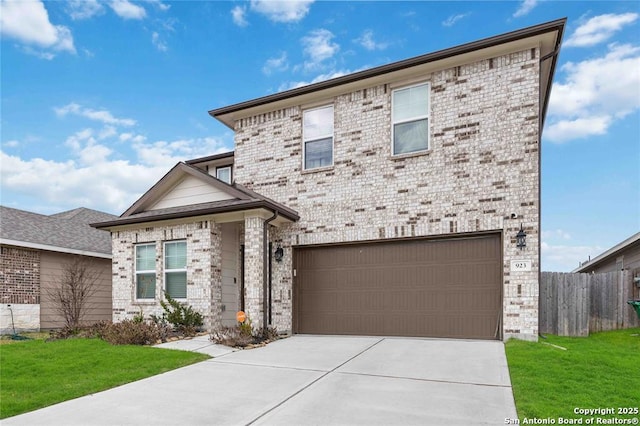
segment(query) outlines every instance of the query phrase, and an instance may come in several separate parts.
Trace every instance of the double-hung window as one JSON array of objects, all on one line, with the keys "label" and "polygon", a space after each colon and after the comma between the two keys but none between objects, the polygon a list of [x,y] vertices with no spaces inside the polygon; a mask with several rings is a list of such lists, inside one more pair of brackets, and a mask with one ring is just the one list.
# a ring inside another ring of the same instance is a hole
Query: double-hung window
[{"label": "double-hung window", "polygon": [[136,299],[155,299],[156,279],[155,263],[156,253],[155,243],[150,244],[140,244],[135,246],[135,263],[136,285]]},{"label": "double-hung window", "polygon": [[172,241],[164,243],[164,264],[165,286],[165,290],[171,298],[178,299],[186,299],[187,295],[186,288],[187,288],[186,255],[186,241]]},{"label": "double-hung window", "polygon": [[429,83],[424,83],[418,85],[397,89],[392,92],[392,140],[393,145],[392,150],[394,155],[424,151],[429,148],[429,94],[430,88]]},{"label": "double-hung window", "polygon": [[306,170],[333,165],[334,111],[333,105],[306,110],[303,114],[303,154],[304,170]]}]

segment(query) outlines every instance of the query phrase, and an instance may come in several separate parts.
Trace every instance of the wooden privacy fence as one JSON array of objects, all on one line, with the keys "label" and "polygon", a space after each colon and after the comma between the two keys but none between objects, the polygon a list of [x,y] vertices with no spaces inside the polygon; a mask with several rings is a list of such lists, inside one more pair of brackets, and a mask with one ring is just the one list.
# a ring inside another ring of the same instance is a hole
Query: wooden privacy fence
[{"label": "wooden privacy fence", "polygon": [[540,286],[540,300],[539,323],[540,333],[546,333],[564,336],[588,336],[589,333],[640,326],[640,322],[635,312],[627,301],[638,297],[638,290],[633,281],[633,277],[630,270],[597,274],[542,272]]}]

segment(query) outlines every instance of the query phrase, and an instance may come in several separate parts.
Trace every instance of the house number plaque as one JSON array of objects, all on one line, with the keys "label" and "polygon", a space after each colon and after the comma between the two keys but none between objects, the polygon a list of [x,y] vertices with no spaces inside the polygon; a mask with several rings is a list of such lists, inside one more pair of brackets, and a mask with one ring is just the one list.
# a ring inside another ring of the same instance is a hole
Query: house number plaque
[{"label": "house number plaque", "polygon": [[510,268],[511,272],[527,272],[532,270],[532,264],[531,260],[511,260],[510,264]]}]

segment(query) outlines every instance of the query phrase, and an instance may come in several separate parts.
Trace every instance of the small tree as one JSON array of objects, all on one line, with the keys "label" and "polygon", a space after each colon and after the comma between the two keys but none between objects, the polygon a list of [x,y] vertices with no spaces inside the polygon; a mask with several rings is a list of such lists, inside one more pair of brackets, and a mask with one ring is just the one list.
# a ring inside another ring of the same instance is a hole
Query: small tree
[{"label": "small tree", "polygon": [[77,329],[80,325],[89,308],[89,303],[91,298],[99,289],[99,283],[102,273],[100,270],[91,268],[91,262],[85,258],[80,256],[74,256],[72,261],[62,265],[62,272],[60,276],[54,283],[53,287],[47,289],[46,293],[54,308],[62,317],[66,327],[73,329]]}]

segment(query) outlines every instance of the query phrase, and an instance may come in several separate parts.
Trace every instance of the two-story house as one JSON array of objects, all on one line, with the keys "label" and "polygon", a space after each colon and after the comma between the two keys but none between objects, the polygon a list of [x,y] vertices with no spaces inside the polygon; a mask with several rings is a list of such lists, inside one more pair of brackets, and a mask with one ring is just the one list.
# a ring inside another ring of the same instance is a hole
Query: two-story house
[{"label": "two-story house", "polygon": [[235,324],[235,312],[244,309],[254,327],[275,326],[280,332],[502,339],[513,337],[536,340],[538,332],[538,302],[540,258],[540,138],[565,21],[558,20],[210,111],[210,115],[235,131],[235,151],[179,163],[116,220],[93,225],[112,232],[114,321],[158,311],[163,290],[205,314],[207,327]]}]

